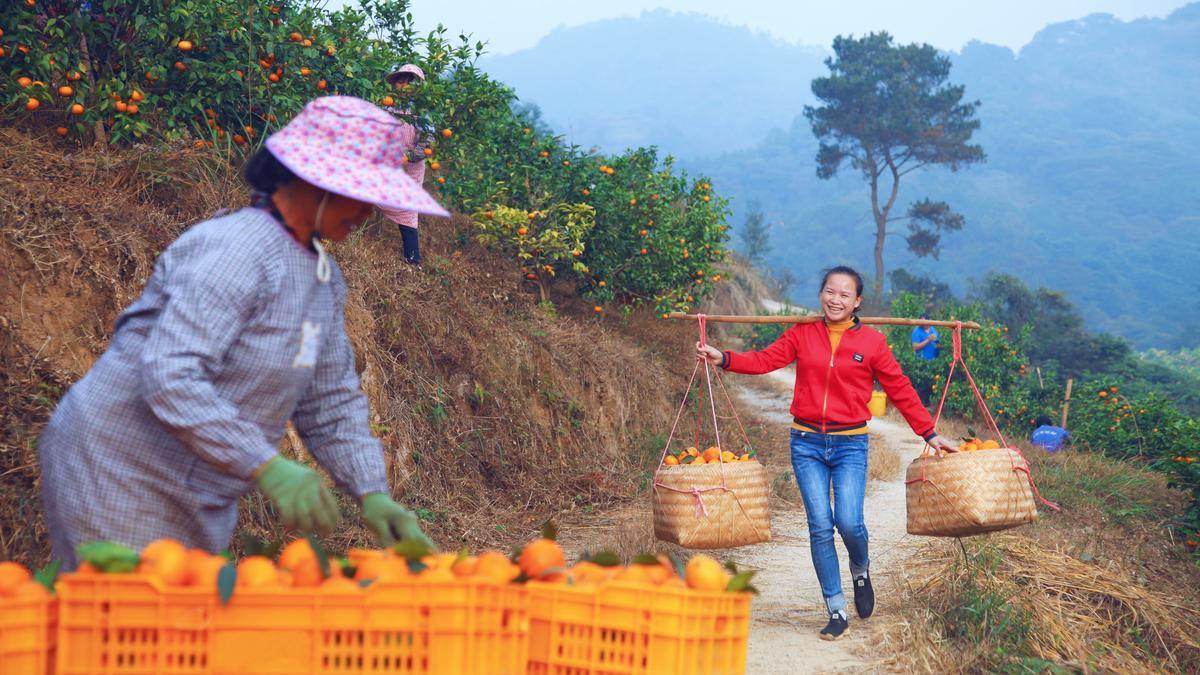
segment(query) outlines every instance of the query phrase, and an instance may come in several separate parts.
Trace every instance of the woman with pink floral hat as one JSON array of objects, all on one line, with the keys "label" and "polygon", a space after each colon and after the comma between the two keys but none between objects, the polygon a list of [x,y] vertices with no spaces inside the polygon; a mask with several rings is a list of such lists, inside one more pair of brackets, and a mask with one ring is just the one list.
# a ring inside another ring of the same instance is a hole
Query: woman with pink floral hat
[{"label": "woman with pink floral hat", "polygon": [[367,400],[359,386],[353,351],[344,329],[345,280],[320,240],[341,241],[364,221],[375,207],[447,215],[403,170],[400,123],[383,110],[358,98],[331,96],[312,101],[289,124],[270,137],[244,170],[252,195],[252,206],[193,225],[162,253],[141,296],[118,317],[108,349],[62,399],[39,441],[43,494],[54,554],[70,570],[77,565],[76,546],[104,539],[138,548],[165,536],[214,553],[228,546],[236,523],[238,498],[256,486],[267,498],[286,527],[328,533],[341,517],[335,502],[315,470],[276,452],[288,421],[292,422],[310,453],[342,489],[360,501],[363,520],[385,546],[402,537],[427,540],[414,515],[391,499],[381,443],[369,432]]}]

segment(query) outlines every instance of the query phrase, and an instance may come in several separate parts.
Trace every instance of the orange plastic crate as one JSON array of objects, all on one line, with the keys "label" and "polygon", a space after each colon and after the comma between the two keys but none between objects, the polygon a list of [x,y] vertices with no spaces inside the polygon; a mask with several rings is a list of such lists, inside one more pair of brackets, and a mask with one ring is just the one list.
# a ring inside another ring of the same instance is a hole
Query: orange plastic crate
[{"label": "orange plastic crate", "polygon": [[64,578],[60,598],[58,674],[65,675],[213,674],[232,675],[328,673],[401,674],[448,673],[520,673],[525,671],[528,645],[528,614],[523,588],[470,582],[429,583],[415,580],[384,585],[361,592],[335,593],[304,589],[238,589],[228,606],[221,606],[212,590],[163,588],[154,580],[135,575],[97,575]]},{"label": "orange plastic crate", "polygon": [[750,617],[750,595],[742,593],[706,592],[628,584],[617,581],[595,589],[536,583],[529,584],[530,622],[529,675],[609,675],[672,674],[683,675],[744,673]]},{"label": "orange plastic crate", "polygon": [[53,672],[56,634],[57,600],[50,598],[34,598],[10,599],[0,598],[0,673],[7,675],[48,675]]}]

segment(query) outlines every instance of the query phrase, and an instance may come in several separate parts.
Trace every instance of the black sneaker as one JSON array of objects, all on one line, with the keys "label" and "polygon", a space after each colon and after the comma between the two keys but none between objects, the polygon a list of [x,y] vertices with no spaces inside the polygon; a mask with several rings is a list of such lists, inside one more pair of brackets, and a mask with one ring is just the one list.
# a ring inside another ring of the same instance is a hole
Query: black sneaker
[{"label": "black sneaker", "polygon": [[872,584],[868,573],[854,578],[854,602],[859,619],[866,619],[872,615],[875,605],[875,599]]},{"label": "black sneaker", "polygon": [[830,641],[838,640],[848,632],[848,620],[844,615],[842,610],[837,612],[831,612],[829,621],[826,627],[820,631],[820,639]]}]

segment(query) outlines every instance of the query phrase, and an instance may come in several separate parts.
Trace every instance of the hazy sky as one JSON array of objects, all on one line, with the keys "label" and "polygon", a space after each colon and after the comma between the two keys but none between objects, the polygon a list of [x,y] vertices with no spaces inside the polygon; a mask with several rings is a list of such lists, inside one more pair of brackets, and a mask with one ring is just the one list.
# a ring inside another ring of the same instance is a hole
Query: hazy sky
[{"label": "hazy sky", "polygon": [[[1124,20],[1142,17],[1162,17],[1188,2],[1181,0],[849,0],[837,1],[785,0],[412,0],[411,9],[422,31],[441,22],[453,31],[465,31],[489,43],[489,53],[508,53],[533,46],[543,36],[562,24],[572,26],[607,18],[636,15],[657,8],[706,14],[736,25],[746,25],[792,42],[828,46],[835,35],[886,29],[903,42],[927,42],[941,49],[958,50],[971,38],[1019,49],[1048,23],[1074,19],[1093,13],[1110,13]],[[329,5],[356,4],[356,0],[332,0]]]}]

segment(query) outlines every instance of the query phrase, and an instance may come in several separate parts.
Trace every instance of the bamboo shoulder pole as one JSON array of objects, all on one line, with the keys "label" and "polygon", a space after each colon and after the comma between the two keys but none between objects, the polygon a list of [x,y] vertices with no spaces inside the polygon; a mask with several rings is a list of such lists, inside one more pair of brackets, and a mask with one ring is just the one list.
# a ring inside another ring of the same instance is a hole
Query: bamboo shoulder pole
[{"label": "bamboo shoulder pole", "polygon": [[1073,378],[1068,378],[1062,411],[1060,428],[1066,428],[1070,405],[1073,381]]},{"label": "bamboo shoulder pole", "polygon": [[[767,324],[774,323],[813,323],[823,320],[821,315],[762,316],[738,315],[704,315],[707,322],[722,323]],[[916,326],[936,326],[954,328],[957,324],[952,321],[926,320],[898,317],[860,317],[860,321],[866,324]],[[672,312],[668,316],[672,319],[697,320],[699,315],[679,312]],[[980,324],[973,322],[962,322],[962,328],[967,329],[981,329]]]}]

